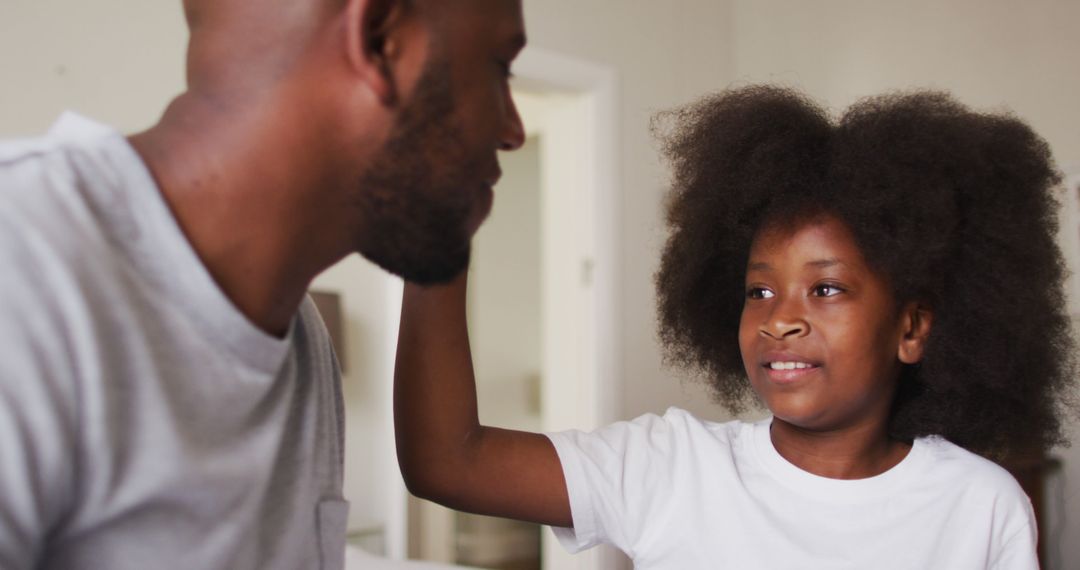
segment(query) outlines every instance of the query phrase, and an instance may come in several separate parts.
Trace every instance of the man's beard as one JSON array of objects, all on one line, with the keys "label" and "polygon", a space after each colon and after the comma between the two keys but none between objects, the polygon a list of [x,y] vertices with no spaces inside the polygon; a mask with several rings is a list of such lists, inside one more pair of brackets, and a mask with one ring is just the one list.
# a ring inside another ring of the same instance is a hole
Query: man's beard
[{"label": "man's beard", "polygon": [[453,115],[455,109],[448,65],[444,62],[434,62],[427,66],[418,82],[413,99],[404,108],[387,144],[378,154],[360,180],[360,204],[365,222],[360,231],[357,248],[360,253],[384,269],[409,281],[424,284],[447,282],[464,270],[469,262],[471,237],[468,221],[477,199],[477,189],[484,172],[484,161],[469,156]]}]

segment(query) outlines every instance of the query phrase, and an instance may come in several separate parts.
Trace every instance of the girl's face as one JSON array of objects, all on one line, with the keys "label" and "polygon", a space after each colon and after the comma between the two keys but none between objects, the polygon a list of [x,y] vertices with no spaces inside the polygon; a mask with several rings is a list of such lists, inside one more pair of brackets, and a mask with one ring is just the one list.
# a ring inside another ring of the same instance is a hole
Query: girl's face
[{"label": "girl's face", "polygon": [[739,336],[741,353],[751,384],[776,418],[804,429],[826,431],[886,423],[903,362],[920,359],[925,330],[919,331],[919,311],[914,307],[898,307],[887,280],[868,266],[848,227],[834,216],[822,215],[801,222],[795,228],[765,225],[751,245],[746,277],[746,297],[741,319]]}]

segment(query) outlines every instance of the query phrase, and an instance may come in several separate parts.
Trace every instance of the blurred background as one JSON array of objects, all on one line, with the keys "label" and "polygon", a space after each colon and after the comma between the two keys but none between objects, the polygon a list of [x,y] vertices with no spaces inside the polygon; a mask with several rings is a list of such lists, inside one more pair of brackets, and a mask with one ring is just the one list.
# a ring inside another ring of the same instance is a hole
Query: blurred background
[{"label": "blurred background", "polygon": [[[760,81],[796,86],[838,112],[862,96],[911,87],[944,88],[975,108],[1012,110],[1049,141],[1061,169],[1070,177],[1063,194],[1061,243],[1072,264],[1080,261],[1077,194],[1080,176],[1080,2],[1073,0],[666,0],[524,0],[530,43],[516,68],[515,89],[530,139],[521,151],[501,157],[505,171],[491,219],[477,235],[469,306],[483,421],[535,431],[591,427],[676,405],[710,419],[729,420],[695,381],[664,367],[656,338],[652,281],[664,235],[661,206],[667,176],[648,131],[650,116],[711,91]],[[460,514],[408,498],[397,471],[390,414],[392,364],[401,286],[356,255],[328,271],[314,285],[344,356],[348,421],[345,493],[351,502],[350,543],[390,560],[419,559],[484,568],[607,569],[628,567],[621,555],[602,549],[571,557],[561,551],[546,528]],[[0,12],[0,138],[42,134],[62,111],[69,108],[132,133],[151,125],[183,86],[186,32],[179,0],[2,0]],[[1040,508],[1044,567],[1055,570],[1080,568],[1080,448],[1072,447],[1014,465]],[[1080,280],[1069,280],[1070,312],[1080,317]],[[1080,427],[1073,425],[1072,438],[1080,444]]]}]

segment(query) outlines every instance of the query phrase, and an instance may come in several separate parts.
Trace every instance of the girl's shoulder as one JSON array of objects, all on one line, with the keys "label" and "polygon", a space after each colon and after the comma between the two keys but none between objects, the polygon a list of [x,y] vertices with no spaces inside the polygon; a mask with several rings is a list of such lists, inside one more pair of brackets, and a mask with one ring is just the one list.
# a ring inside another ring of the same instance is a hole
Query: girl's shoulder
[{"label": "girl's shoulder", "polygon": [[681,454],[680,450],[692,449],[696,452],[705,452],[710,449],[739,447],[743,441],[750,441],[754,424],[738,420],[719,422],[703,419],[681,408],[669,407],[664,414],[646,413],[630,420],[618,421],[590,432],[572,430],[545,434],[558,445],[562,442],[571,443],[577,447],[588,448],[600,446],[606,449],[644,449],[654,455]]},{"label": "girl's shoulder", "polygon": [[[663,415],[658,417],[666,424],[683,429],[707,432],[716,438],[727,440],[735,440],[748,434],[759,421],[748,421],[739,419],[724,421],[718,421],[702,418],[689,411],[673,406],[667,409]],[[760,420],[767,423],[769,419]]]},{"label": "girl's shoulder", "polygon": [[1026,502],[1027,496],[1013,476],[1002,466],[938,436],[917,438],[916,445],[925,456],[926,476],[943,485],[955,485],[971,492],[985,492],[1000,496],[1010,496],[1021,502]]},{"label": "girl's shoulder", "polygon": [[676,407],[670,407],[661,415],[649,413],[625,422],[618,422],[602,430],[635,434],[650,442],[651,446],[673,449],[688,447],[703,452],[710,448],[738,448],[747,446],[752,439],[755,426],[764,422],[767,426],[768,419],[758,422],[751,422],[742,420],[716,421],[702,418],[684,409]]}]

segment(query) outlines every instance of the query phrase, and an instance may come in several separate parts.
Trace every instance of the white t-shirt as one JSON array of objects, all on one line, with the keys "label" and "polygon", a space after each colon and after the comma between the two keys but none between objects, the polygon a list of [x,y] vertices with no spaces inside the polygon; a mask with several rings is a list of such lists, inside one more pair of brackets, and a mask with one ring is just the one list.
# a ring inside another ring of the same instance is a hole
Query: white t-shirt
[{"label": "white t-shirt", "polygon": [[272,338],[247,321],[219,289],[186,240],[142,161],[120,133],[70,114],[62,117],[45,138],[0,143],[0,569],[132,569],[340,569],[343,563],[347,505],[341,497],[343,417],[339,375],[327,334],[310,300],[305,301],[284,339]]},{"label": "white t-shirt", "polygon": [[971,570],[978,569],[1025,570],[1037,568],[1035,523],[1029,500],[1012,477],[1000,467],[940,438],[920,438],[900,464],[879,476],[858,480],[827,479],[805,472],[785,460],[771,444],[769,419],[758,423],[704,421],[673,407],[664,416],[646,415],[629,422],[621,422],[588,434],[576,431],[549,434],[562,463],[571,504],[574,529],[554,529],[564,547],[573,552],[609,542],[629,555],[638,569],[836,570],[841,569]]}]

